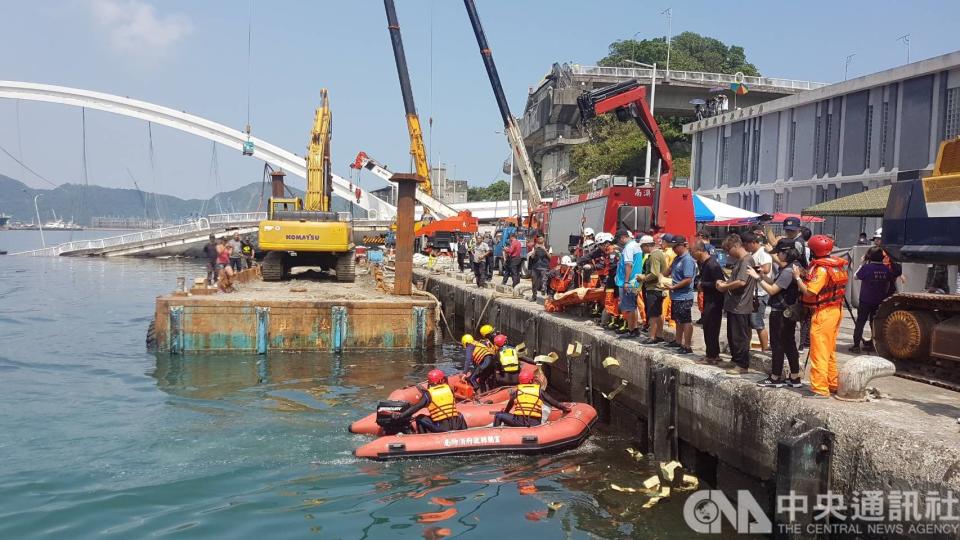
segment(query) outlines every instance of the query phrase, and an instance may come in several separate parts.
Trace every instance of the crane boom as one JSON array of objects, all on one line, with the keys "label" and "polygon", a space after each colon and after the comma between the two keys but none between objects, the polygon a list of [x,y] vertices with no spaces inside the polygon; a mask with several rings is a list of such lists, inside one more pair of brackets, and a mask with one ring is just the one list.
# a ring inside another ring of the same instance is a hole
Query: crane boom
[{"label": "crane boom", "polygon": [[332,174],[330,162],[330,142],[332,127],[332,114],[329,107],[327,89],[323,88],[320,92],[321,98],[321,105],[316,109],[315,118],[310,143],[308,147],[306,192],[304,210],[329,212],[332,187]]},{"label": "crane boom", "polygon": [[432,188],[429,167],[421,127],[414,100],[399,25],[393,0],[384,0],[384,4],[388,22],[388,29],[390,34],[406,116],[410,145],[410,153],[414,162],[416,174],[424,179],[419,186],[424,193],[432,196]]},{"label": "crane boom", "polygon": [[511,114],[493,58],[475,5],[473,0],[463,0],[473,28],[480,51],[497,103],[504,125],[505,133],[512,150],[515,161],[515,167],[518,168],[527,194],[528,208],[532,210],[541,204],[541,196],[538,184],[534,174],[531,162],[524,144],[521,132],[515,119]]},{"label": "crane boom", "polygon": [[[460,212],[421,190],[417,190],[415,197],[417,202],[423,206],[428,212],[438,218],[446,218],[457,216]],[[379,177],[389,182],[393,174],[390,170],[367,155],[367,153],[360,151],[351,167],[352,168],[358,170],[362,168],[370,171]]]}]

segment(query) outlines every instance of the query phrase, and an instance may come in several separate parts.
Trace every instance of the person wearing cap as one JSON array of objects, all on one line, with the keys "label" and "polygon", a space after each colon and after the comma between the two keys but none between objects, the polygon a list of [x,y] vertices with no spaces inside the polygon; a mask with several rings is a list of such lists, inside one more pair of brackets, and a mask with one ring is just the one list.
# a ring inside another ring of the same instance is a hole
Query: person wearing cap
[{"label": "person wearing cap", "polygon": [[[799,356],[796,339],[797,315],[796,306],[799,296],[793,265],[800,257],[792,240],[784,238],[779,240],[771,252],[772,258],[777,267],[776,278],[759,273],[754,267],[747,270],[750,277],[758,280],[758,284],[769,296],[769,334],[772,353],[772,363],[770,375],[758,383],[758,386],[780,388],[788,385],[795,388],[801,387]],[[789,377],[784,380],[783,369],[785,356],[789,364]]]},{"label": "person wearing cap", "polygon": [[649,337],[640,343],[647,345],[654,345],[665,342],[662,337],[663,329],[662,309],[664,301],[664,289],[660,278],[667,267],[665,253],[657,246],[654,238],[646,235],[641,240],[641,245],[644,255],[641,274],[636,278],[642,285],[647,318],[647,323],[649,327]]},{"label": "person wearing cap", "polygon": [[639,245],[627,230],[619,230],[615,238],[622,249],[619,264],[617,270],[616,282],[620,290],[620,300],[619,307],[626,324],[619,329],[618,333],[635,335],[639,333],[637,329],[637,293],[635,288],[630,285],[642,260],[642,253]]},{"label": "person wearing cap", "polygon": [[[771,255],[765,250],[762,240],[757,237],[755,232],[747,232],[742,235],[743,246],[751,254],[755,264],[754,270],[761,276],[768,278],[772,277],[772,271],[773,261]],[[769,295],[762,287],[758,287],[755,292],[756,302],[756,308],[751,315],[750,325],[757,333],[762,351],[769,351],[769,334],[765,326],[765,320],[766,312],[769,301]]]},{"label": "person wearing cap", "polygon": [[697,272],[696,264],[688,249],[686,237],[679,235],[672,235],[671,242],[676,256],[669,268],[668,272],[672,282],[668,289],[671,302],[672,318],[676,324],[675,340],[666,346],[676,348],[679,354],[692,354],[691,342],[693,329],[692,318],[692,307],[695,295],[693,282]]},{"label": "person wearing cap", "polygon": [[856,354],[862,353],[861,344],[868,344],[863,339],[863,330],[868,322],[872,325],[874,317],[881,303],[892,294],[896,292],[896,280],[902,273],[901,265],[889,266],[884,263],[885,252],[878,246],[871,246],[864,255],[862,264],[855,274],[855,279],[861,281],[857,314],[853,336],[853,343],[848,352]]},{"label": "person wearing cap", "polygon": [[722,323],[723,312],[724,294],[716,289],[716,282],[727,279],[718,260],[708,252],[705,244],[701,239],[691,249],[693,257],[699,262],[700,266],[699,274],[700,278],[699,288],[703,296],[703,306],[701,310],[701,321],[706,353],[698,363],[709,365],[716,365],[720,360],[720,346],[719,339]]},{"label": "person wearing cap", "polygon": [[806,267],[809,263],[810,257],[810,253],[805,240],[802,234],[802,227],[800,218],[793,216],[789,216],[783,220],[783,229],[785,233],[785,237],[794,241],[795,247],[800,255],[798,263],[801,267]]}]

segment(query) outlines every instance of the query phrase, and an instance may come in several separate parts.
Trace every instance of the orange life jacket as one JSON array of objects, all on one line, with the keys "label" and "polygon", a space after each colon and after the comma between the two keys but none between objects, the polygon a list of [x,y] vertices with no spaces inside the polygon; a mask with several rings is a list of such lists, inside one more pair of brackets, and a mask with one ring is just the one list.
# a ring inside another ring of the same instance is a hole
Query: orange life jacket
[{"label": "orange life jacket", "polygon": [[477,343],[474,348],[472,356],[472,360],[475,365],[479,365],[486,356],[492,355],[496,356],[498,350],[493,345],[489,345],[482,343]]},{"label": "orange life jacket", "polygon": [[516,415],[534,418],[541,418],[543,405],[540,393],[541,388],[539,384],[519,384],[517,387],[517,393],[515,397],[514,406],[511,412]]},{"label": "orange life jacket", "polygon": [[431,418],[434,422],[439,422],[458,415],[455,404],[455,398],[453,392],[448,384],[440,384],[427,389],[430,397],[430,401],[428,405],[428,411]]},{"label": "orange life jacket", "polygon": [[845,288],[848,282],[848,274],[846,268],[847,260],[835,257],[815,258],[809,265],[808,275],[813,276],[820,268],[827,273],[827,282],[818,294],[803,294],[801,301],[805,306],[815,309],[842,306],[845,294]]}]

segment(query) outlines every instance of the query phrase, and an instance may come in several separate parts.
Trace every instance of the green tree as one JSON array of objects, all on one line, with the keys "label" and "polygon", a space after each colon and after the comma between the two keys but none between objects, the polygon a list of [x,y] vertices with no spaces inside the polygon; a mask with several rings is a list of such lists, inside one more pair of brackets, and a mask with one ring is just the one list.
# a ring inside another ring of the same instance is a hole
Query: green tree
[{"label": "green tree", "polygon": [[496,181],[485,187],[468,187],[467,199],[469,202],[507,200],[509,197],[510,186],[507,181],[502,179]]},{"label": "green tree", "polygon": [[[760,76],[759,72],[755,66],[747,61],[744,48],[734,45],[728,46],[721,41],[692,32],[684,32],[672,38],[670,50],[670,68],[676,70],[697,71],[732,74],[739,72],[753,76]],[[646,63],[657,63],[659,69],[665,69],[668,47],[664,37],[650,39],[638,40],[629,39],[616,41],[610,45],[608,55],[599,61],[599,65],[607,66],[633,67],[627,60]]]}]

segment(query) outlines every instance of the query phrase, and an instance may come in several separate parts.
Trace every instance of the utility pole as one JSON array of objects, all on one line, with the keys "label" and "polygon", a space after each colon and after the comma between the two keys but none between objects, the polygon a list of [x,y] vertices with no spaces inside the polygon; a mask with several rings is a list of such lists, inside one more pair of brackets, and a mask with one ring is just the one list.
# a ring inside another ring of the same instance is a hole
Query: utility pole
[{"label": "utility pole", "polygon": [[667,46],[668,46],[666,62],[666,76],[669,80],[670,74],[670,57],[671,53],[672,33],[672,7],[669,7],[660,13],[663,15],[666,15],[668,23]]},{"label": "utility pole", "polygon": [[856,53],[852,53],[848,55],[847,55],[845,59],[844,76],[844,81],[846,81],[848,77],[848,69],[850,65],[852,60],[856,55]]},{"label": "utility pole", "polygon": [[906,53],[907,63],[910,64],[910,48],[911,34],[907,33],[897,38],[897,41],[901,41],[906,47]]}]

